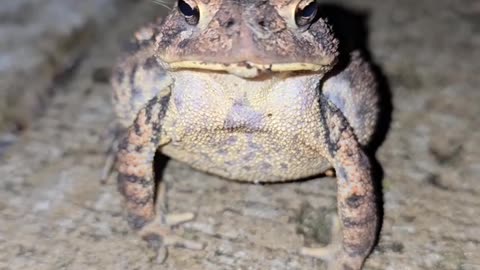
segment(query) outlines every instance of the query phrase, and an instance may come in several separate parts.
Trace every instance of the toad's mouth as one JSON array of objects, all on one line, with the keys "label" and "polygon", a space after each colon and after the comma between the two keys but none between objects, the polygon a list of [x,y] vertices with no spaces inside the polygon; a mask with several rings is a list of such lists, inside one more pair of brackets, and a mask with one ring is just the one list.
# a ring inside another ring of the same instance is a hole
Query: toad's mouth
[{"label": "toad's mouth", "polygon": [[266,73],[282,72],[305,71],[316,72],[327,69],[327,65],[308,63],[304,63],[300,62],[296,63],[284,63],[262,64],[255,63],[248,61],[244,61],[236,63],[219,63],[199,61],[180,61],[176,62],[169,63],[170,68],[175,69],[197,69],[209,71],[221,71],[236,75],[240,77],[249,78],[253,78]]}]

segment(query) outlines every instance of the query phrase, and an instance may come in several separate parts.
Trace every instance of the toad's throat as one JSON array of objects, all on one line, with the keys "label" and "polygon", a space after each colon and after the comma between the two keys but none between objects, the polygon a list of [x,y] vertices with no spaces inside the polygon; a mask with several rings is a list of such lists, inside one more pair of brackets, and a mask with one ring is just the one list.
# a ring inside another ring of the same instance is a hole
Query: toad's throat
[{"label": "toad's throat", "polygon": [[236,63],[218,63],[199,61],[179,61],[177,62],[173,62],[169,64],[170,68],[175,69],[197,69],[209,71],[221,71],[230,73],[245,78],[253,78],[266,73],[281,72],[306,71],[316,72],[327,69],[327,65],[300,62],[294,63],[284,63],[264,64],[260,64],[247,61],[244,61]]}]

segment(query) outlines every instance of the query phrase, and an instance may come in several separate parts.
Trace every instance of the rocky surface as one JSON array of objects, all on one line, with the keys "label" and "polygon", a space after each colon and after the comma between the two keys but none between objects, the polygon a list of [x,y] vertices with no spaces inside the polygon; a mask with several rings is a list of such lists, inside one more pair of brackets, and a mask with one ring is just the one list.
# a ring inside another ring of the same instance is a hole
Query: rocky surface
[{"label": "rocky surface", "polygon": [[[99,181],[108,129],[113,117],[109,101],[108,71],[119,54],[121,41],[127,39],[138,25],[164,12],[159,6],[144,1],[137,3],[123,2],[109,20],[108,27],[92,26],[101,33],[94,39],[87,40],[82,60],[63,81],[53,81],[52,73],[37,73],[44,68],[23,69],[29,85],[24,91],[38,92],[31,85],[50,85],[54,94],[43,106],[44,115],[31,118],[32,125],[19,136],[0,134],[0,233],[0,269],[324,269],[320,261],[298,255],[297,250],[304,245],[320,245],[328,240],[329,216],[335,209],[335,182],[333,178],[322,178],[302,182],[273,185],[249,185],[227,181],[195,171],[180,163],[170,162],[165,171],[165,179],[168,185],[171,211],[195,211],[198,216],[196,220],[177,229],[187,237],[208,244],[204,251],[190,251],[179,248],[171,249],[166,265],[158,266],[147,247],[127,226],[122,216],[121,200],[113,180],[102,186]],[[383,169],[384,222],[378,245],[366,264],[365,269],[480,269],[480,146],[480,105],[479,78],[480,60],[480,3],[475,0],[450,1],[444,0],[413,1],[375,0],[369,1],[345,0],[329,9],[340,11],[353,18],[364,18],[372,57],[384,73],[392,95],[393,112],[388,133],[376,156]],[[29,27],[10,32],[8,41],[2,38],[0,48],[7,51],[17,65],[38,66],[38,59],[48,58],[59,50],[54,40],[41,35],[27,37]],[[22,21],[24,25],[45,23],[23,14],[14,4],[0,6],[0,23],[12,21]],[[44,50],[34,51],[31,57],[15,56],[15,48],[28,47],[23,40],[44,45]],[[70,1],[17,1],[13,3],[39,3],[45,10]],[[99,19],[103,15],[74,7],[72,11]],[[18,114],[10,103],[0,105],[1,110],[14,116]],[[0,81],[0,95],[4,95],[12,77]],[[5,62],[2,57],[0,68],[2,74]],[[8,42],[19,45],[4,46]]]},{"label": "rocky surface", "polygon": [[38,114],[46,104],[53,93],[52,81],[59,80],[78,64],[87,49],[87,45],[96,37],[96,31],[104,26],[118,12],[117,7],[119,1],[115,0],[16,0],[14,1],[5,1],[0,8],[0,129],[25,128],[33,121],[32,116]]}]

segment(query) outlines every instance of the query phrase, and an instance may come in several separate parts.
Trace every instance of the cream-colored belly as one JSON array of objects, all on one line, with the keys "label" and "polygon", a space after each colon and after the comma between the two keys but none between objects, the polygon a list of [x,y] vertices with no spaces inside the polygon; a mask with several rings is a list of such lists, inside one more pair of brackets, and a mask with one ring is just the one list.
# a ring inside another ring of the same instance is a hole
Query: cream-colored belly
[{"label": "cream-colored belly", "polygon": [[169,143],[161,148],[162,152],[171,157],[189,164],[194,168],[230,179],[259,182],[285,181],[308,177],[325,171],[329,166],[318,150],[314,151],[300,141],[311,141],[315,134],[320,130],[319,125],[318,92],[314,89],[320,79],[312,75],[272,77],[266,79],[248,80],[227,74],[207,73],[183,71],[174,74],[175,83],[164,126],[165,134],[169,139]]},{"label": "cream-colored belly", "polygon": [[273,182],[299,179],[319,174],[331,167],[324,158],[304,145],[300,144],[292,144],[291,138],[283,138],[267,133],[259,133],[229,132],[224,132],[196,134],[192,136],[186,136],[180,141],[173,141],[161,148],[162,153],[175,159],[188,164],[196,169],[234,180],[256,182]]}]

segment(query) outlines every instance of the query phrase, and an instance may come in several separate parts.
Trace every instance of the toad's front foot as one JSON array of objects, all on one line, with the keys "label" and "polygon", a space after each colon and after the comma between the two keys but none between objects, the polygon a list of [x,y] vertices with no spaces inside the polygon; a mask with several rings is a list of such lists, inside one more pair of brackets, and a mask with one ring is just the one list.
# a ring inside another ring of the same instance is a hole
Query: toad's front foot
[{"label": "toad's front foot", "polygon": [[366,257],[359,255],[350,255],[344,251],[342,244],[342,230],[338,216],[334,215],[332,222],[331,241],[329,245],[325,247],[311,248],[304,247],[299,251],[302,255],[314,257],[322,260],[326,262],[328,270],[360,270]]},{"label": "toad's front foot", "polygon": [[204,248],[204,244],[183,238],[175,233],[172,228],[177,225],[193,220],[195,216],[193,213],[183,213],[181,214],[170,214],[162,216],[163,215],[158,216],[155,220],[146,225],[139,232],[140,236],[147,241],[150,247],[154,249],[157,253],[156,261],[163,264],[168,255],[167,246],[181,247],[194,250],[200,250]]}]

